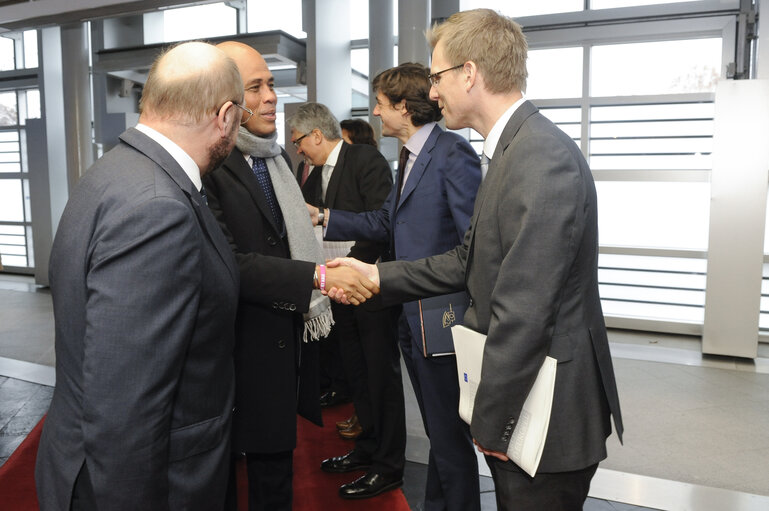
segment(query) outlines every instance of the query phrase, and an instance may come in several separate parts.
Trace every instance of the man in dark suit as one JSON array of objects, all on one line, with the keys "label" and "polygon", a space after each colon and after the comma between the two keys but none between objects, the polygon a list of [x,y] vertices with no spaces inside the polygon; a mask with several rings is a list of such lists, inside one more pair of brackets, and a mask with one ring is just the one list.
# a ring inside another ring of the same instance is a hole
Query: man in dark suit
[{"label": "man in dark suit", "polygon": [[[355,448],[347,454],[323,461],[321,469],[328,472],[346,472],[363,469],[369,470],[365,475],[341,487],[339,493],[342,498],[367,498],[401,486],[405,457],[405,412],[397,344],[396,311],[392,308],[374,310],[367,307],[355,309],[349,306],[333,304],[335,324],[331,334],[337,338],[344,369],[353,394],[353,401],[363,433],[355,439]],[[372,145],[348,145],[342,140],[339,124],[326,106],[316,103],[301,105],[289,122],[292,132],[292,139],[298,150],[314,167],[303,187],[304,198],[310,204],[355,212],[381,208],[392,187],[391,172],[386,160]],[[386,253],[387,243],[357,242],[349,250],[349,256],[372,263]]]},{"label": "man in dark suit", "polygon": [[[273,511],[290,510],[292,505],[293,450],[296,444],[296,412],[315,423],[321,424],[318,396],[317,340],[329,331],[332,318],[328,301],[320,292],[324,284],[344,280],[356,290],[361,301],[372,295],[353,274],[324,273],[323,260],[302,200],[301,193],[283,152],[276,141],[274,79],[261,55],[250,46],[237,42],[224,42],[218,46],[236,62],[242,77],[246,104],[251,112],[245,113],[236,146],[223,164],[204,179],[209,205],[235,254],[241,280],[235,348],[236,390],[233,424],[233,450],[236,456],[245,453],[248,478],[249,511]],[[233,471],[226,509],[237,509],[236,486]]]},{"label": "man in dark suit", "polygon": [[[616,385],[598,291],[597,276],[598,241],[596,193],[590,169],[576,144],[521,96],[526,84],[526,43],[519,24],[486,8],[458,13],[428,34],[433,48],[431,97],[438,100],[449,128],[472,127],[485,138],[484,155],[491,160],[477,196],[471,225],[461,245],[444,254],[413,262],[386,263],[369,269],[372,277],[381,278],[385,300],[403,300],[466,288],[473,300],[465,316],[465,325],[486,335],[482,379],[477,391],[470,431],[492,470],[499,510],[581,510],[599,462],[606,457],[605,439],[611,434],[610,414],[621,441],[623,428]],[[547,354],[558,361],[552,412],[546,442],[537,474],[532,479],[507,458],[506,452],[528,393]]]},{"label": "man in dark suit", "polygon": [[56,330],[56,386],[41,438],[36,467],[37,494],[42,510],[116,510],[221,509],[226,487],[229,456],[229,436],[234,387],[232,357],[238,276],[232,253],[200,193],[200,177],[221,162],[233,146],[241,114],[243,92],[237,68],[221,51],[205,43],[187,43],[175,47],[158,58],[150,71],[141,100],[139,125],[123,133],[117,146],[105,155],[84,175],[72,193],[61,218],[51,254],[50,279]]},{"label": "man in dark suit", "polygon": [[[437,103],[429,98],[430,86],[427,69],[419,64],[407,63],[380,73],[372,80],[377,99],[374,114],[382,120],[382,135],[398,137],[403,146],[397,184],[380,210],[357,213],[325,209],[325,240],[351,239],[388,242],[395,260],[407,261],[442,253],[459,244],[469,225],[476,193],[481,180],[478,156],[470,144],[457,134],[443,131],[436,123],[442,117]],[[422,351],[422,331],[418,302],[406,302],[399,320],[399,343],[421,412],[430,447],[424,505],[425,511],[457,510],[464,511],[480,510],[480,494],[477,461],[468,425],[458,415],[459,390],[455,355],[425,357]],[[312,219],[317,223],[317,208],[311,208]]]}]

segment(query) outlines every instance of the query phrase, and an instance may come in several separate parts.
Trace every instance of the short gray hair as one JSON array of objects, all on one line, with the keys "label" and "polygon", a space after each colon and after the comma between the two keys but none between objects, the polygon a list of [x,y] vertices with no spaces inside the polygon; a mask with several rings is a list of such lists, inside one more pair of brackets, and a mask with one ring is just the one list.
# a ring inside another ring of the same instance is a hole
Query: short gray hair
[{"label": "short gray hair", "polygon": [[338,121],[328,108],[323,104],[311,102],[304,104],[298,108],[296,112],[287,122],[289,127],[303,134],[310,133],[313,129],[318,129],[327,140],[336,140],[341,139],[341,129]]}]

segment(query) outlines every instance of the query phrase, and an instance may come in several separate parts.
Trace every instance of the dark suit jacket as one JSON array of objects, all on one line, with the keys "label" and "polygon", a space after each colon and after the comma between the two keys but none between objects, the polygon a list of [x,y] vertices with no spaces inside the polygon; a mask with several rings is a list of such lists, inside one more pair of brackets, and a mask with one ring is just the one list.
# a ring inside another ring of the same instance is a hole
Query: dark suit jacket
[{"label": "dark suit jacket", "polygon": [[620,439],[623,431],[615,380],[598,292],[597,275],[597,214],[595,186],[588,165],[572,140],[537,111],[532,103],[523,102],[505,127],[477,197],[471,226],[462,245],[447,253],[411,263],[394,262],[380,265],[382,295],[390,300],[403,300],[467,288],[473,302],[465,315],[465,325],[488,335],[483,362],[482,382],[477,392],[471,429],[474,438],[486,448],[505,453],[525,399],[546,354],[558,359],[555,395],[546,445],[541,461],[539,472],[558,472],[576,470],[596,463],[606,457],[605,438],[611,433],[610,410]]},{"label": "dark suit jacket", "polygon": [[[481,179],[478,155],[466,140],[455,133],[443,131],[439,126],[435,126],[428,137],[411,170],[400,198],[397,197],[397,186],[393,187],[383,206],[377,210],[359,213],[337,210],[331,212],[325,235],[326,240],[368,240],[389,243],[391,252],[398,261],[409,261],[445,252],[460,243],[469,225],[476,193]],[[417,302],[407,302],[403,307],[412,333],[421,332],[421,327]]]},{"label": "dark suit jacket", "polygon": [[224,500],[229,462],[229,436],[234,388],[232,356],[238,279],[234,258],[212,215],[185,172],[161,146],[136,129],[130,129],[120,136],[121,142],[88,170],[72,193],[59,224],[51,255],[50,278],[56,327],[56,387],[40,443],[35,473],[41,510],[69,509],[73,484],[83,462],[87,463],[98,508],[119,510],[220,509]]},{"label": "dark suit jacket", "polygon": [[209,205],[235,254],[241,278],[240,299],[236,329],[237,341],[235,355],[236,377],[236,408],[233,427],[233,448],[237,451],[264,453],[292,450],[296,443],[296,411],[310,420],[321,424],[317,359],[317,342],[303,343],[301,337],[303,330],[302,313],[309,309],[315,263],[292,260],[286,237],[281,238],[268,204],[251,168],[240,151],[235,149],[220,167],[204,177],[203,182],[207,192]]},{"label": "dark suit jacket", "polygon": [[[392,173],[386,160],[377,149],[370,145],[358,144],[351,145],[343,142],[337,162],[328,184],[325,201],[322,200],[322,166],[315,166],[302,189],[306,202],[316,206],[358,212],[373,210],[381,207],[392,188]],[[387,239],[377,242],[356,242],[348,255],[373,264],[380,256],[387,257]]]}]

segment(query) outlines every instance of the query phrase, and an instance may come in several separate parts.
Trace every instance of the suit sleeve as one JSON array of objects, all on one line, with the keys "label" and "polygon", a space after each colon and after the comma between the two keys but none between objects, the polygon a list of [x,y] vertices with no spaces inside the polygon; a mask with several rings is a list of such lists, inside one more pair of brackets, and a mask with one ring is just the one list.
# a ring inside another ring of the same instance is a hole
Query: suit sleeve
[{"label": "suit sleeve", "polygon": [[397,261],[378,263],[378,267],[380,279],[381,301],[382,305],[391,305],[433,296],[465,290],[465,282],[466,266],[470,242],[472,238],[472,226],[466,232],[462,244],[445,253],[413,261]]},{"label": "suit sleeve", "polygon": [[[188,205],[169,198],[155,198],[137,205],[131,212],[104,226],[93,244],[87,276],[86,328],[83,367],[83,429],[86,457],[97,502],[100,507],[113,509],[134,509],[137,501],[120,502],[120,496],[134,496],[144,502],[168,502],[168,467],[171,414],[186,352],[193,336],[200,297],[202,232]],[[121,488],[117,495],[113,488]]]},{"label": "suit sleeve", "polygon": [[449,146],[443,169],[447,195],[447,200],[457,233],[458,239],[462,239],[469,225],[473,211],[475,199],[481,180],[480,164],[479,159],[472,146],[463,139],[458,139]]},{"label": "suit sleeve", "polygon": [[519,419],[523,403],[549,350],[556,317],[559,311],[561,296],[584,231],[585,184],[576,160],[563,143],[548,133],[536,133],[517,142],[513,153],[503,156],[509,165],[504,183],[498,192],[502,198],[497,212],[498,225],[507,227],[499,232],[503,256],[490,301],[491,315],[483,359],[482,379],[477,392],[471,427],[472,436],[485,448],[506,453],[511,431]]},{"label": "suit sleeve", "polygon": [[[362,211],[376,210],[382,207],[392,189],[392,175],[389,165],[383,156],[371,146],[370,157],[360,162],[361,167],[358,171],[358,187],[362,201]],[[356,242],[351,249],[349,256],[370,263],[375,262],[386,250],[386,243],[377,243],[369,241]]]},{"label": "suit sleeve", "polygon": [[377,210],[358,213],[340,210],[330,210],[329,219],[323,239],[335,241],[356,240],[364,240],[382,243],[389,243],[390,239],[391,227],[390,215],[395,201],[395,188],[391,186],[391,191],[382,207]]},{"label": "suit sleeve", "polygon": [[292,304],[296,306],[296,312],[308,312],[313,288],[313,274],[315,270],[315,263],[274,256],[265,255],[254,251],[248,251],[239,246],[228,226],[226,217],[220,200],[221,194],[217,182],[206,175],[203,180],[206,189],[209,207],[220,226],[235,255],[240,275],[240,298],[249,303],[267,307],[275,307],[276,303]]}]

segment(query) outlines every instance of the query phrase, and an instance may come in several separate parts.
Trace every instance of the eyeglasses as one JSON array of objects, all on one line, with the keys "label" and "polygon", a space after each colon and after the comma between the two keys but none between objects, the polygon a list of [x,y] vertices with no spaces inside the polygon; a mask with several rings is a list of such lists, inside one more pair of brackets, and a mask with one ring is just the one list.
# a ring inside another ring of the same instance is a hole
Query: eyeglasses
[{"label": "eyeglasses", "polygon": [[464,63],[433,73],[428,75],[428,79],[429,79],[432,86],[437,86],[440,82],[440,75],[446,72],[453,70],[458,69],[464,66]]},{"label": "eyeglasses", "polygon": [[299,146],[302,140],[310,134],[311,133],[306,133],[308,134],[305,134],[293,141],[292,142],[293,145],[297,148],[299,148]]},{"label": "eyeglasses", "polygon": [[233,105],[239,108],[248,114],[244,121],[243,118],[240,123],[241,125],[245,125],[250,119],[253,116],[254,112],[250,109],[235,102],[233,102]]}]

